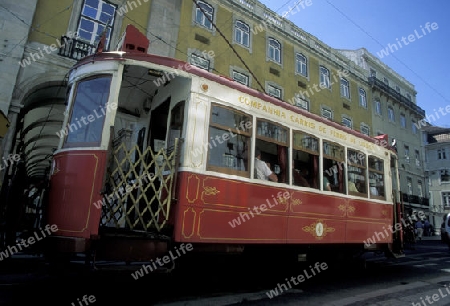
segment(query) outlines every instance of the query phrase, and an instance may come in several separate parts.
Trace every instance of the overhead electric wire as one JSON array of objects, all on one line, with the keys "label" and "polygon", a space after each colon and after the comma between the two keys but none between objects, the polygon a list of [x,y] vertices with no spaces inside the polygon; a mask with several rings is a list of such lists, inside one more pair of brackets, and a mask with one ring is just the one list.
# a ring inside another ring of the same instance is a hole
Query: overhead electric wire
[{"label": "overhead electric wire", "polygon": [[[426,85],[431,89],[437,94],[442,97],[445,101],[449,102],[449,100],[442,94],[424,79],[417,73],[413,70],[396,56],[394,54],[390,53],[390,55],[406,68],[410,71],[417,77]],[[374,41],[383,48],[385,48],[385,46],[354,21],[348,16],[334,5],[328,0],[325,1],[349,21]]]},{"label": "overhead electric wire", "polygon": [[[26,25],[33,31],[35,31],[44,35],[50,37],[57,39],[59,39],[59,38],[44,32],[32,27],[32,24],[30,24],[26,23],[23,19],[18,16],[13,12],[4,6],[0,4],[0,8],[1,6],[6,11],[12,15]],[[23,40],[28,39],[29,35],[29,34],[27,30],[27,34],[16,44],[12,46],[10,50],[6,53],[5,52],[5,57],[9,57],[13,50],[23,42]],[[41,26],[45,24],[59,15],[72,7],[73,3],[71,3],[71,4],[51,17],[40,24],[39,26]]]},{"label": "overhead electric wire", "polygon": [[251,70],[242,58],[234,48],[229,41],[225,36],[206,13],[198,4],[196,0],[192,0],[198,9],[199,8],[204,15],[213,26],[226,42],[241,62],[246,68],[261,88],[264,93],[266,91],[258,79]]}]

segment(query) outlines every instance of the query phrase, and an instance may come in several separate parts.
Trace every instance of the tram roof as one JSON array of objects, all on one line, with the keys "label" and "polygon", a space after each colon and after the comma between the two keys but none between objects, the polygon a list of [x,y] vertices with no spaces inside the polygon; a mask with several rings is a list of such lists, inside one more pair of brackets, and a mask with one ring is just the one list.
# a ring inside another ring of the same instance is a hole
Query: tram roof
[{"label": "tram roof", "polygon": [[[379,143],[379,139],[371,137],[327,119],[294,106],[286,102],[268,95],[255,89],[248,87],[233,80],[225,76],[212,73],[183,61],[174,58],[139,52],[134,52],[114,51],[112,52],[102,52],[87,56],[76,63],[72,68],[73,69],[83,65],[90,64],[97,61],[121,61],[130,60],[146,62],[181,70],[205,78],[223,85],[240,91],[247,94],[278,106],[300,114],[311,119],[333,127],[347,133],[376,144]],[[385,148],[395,153],[395,151],[389,144]],[[190,69],[185,69],[187,64]]]}]

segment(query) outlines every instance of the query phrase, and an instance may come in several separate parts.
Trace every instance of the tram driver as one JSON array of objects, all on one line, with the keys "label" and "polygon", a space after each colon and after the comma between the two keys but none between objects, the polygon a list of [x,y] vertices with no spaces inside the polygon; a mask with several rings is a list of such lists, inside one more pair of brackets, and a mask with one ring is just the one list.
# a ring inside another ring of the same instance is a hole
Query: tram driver
[{"label": "tram driver", "polygon": [[278,178],[276,174],[271,170],[269,165],[265,162],[261,160],[261,152],[258,148],[255,151],[255,173],[256,178],[264,180],[269,180],[274,182],[278,182]]}]

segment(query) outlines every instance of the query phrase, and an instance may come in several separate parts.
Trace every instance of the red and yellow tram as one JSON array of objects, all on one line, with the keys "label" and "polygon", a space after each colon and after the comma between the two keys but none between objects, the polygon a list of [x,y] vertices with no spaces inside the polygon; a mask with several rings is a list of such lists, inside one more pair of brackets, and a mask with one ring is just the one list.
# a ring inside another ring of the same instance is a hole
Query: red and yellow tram
[{"label": "red and yellow tram", "polygon": [[[400,209],[393,186],[397,179],[397,158],[394,152],[374,139],[223,77],[176,59],[147,54],[145,42],[141,48],[135,46],[134,51],[103,52],[84,58],[71,69],[67,94],[67,109],[58,149],[54,153],[50,179],[48,223],[58,225],[58,232],[48,240],[52,251],[95,254],[95,260],[147,261],[166,253],[178,244],[192,243],[193,250],[201,252],[216,251],[242,252],[256,246],[278,247],[287,246],[299,255],[314,252],[315,247],[336,250],[347,248],[357,252],[375,250],[398,253],[401,249],[400,233],[388,229],[400,221]],[[263,159],[277,175],[278,182],[257,179],[255,171],[255,150],[261,151]],[[324,189],[324,180],[330,180],[331,190]]]}]

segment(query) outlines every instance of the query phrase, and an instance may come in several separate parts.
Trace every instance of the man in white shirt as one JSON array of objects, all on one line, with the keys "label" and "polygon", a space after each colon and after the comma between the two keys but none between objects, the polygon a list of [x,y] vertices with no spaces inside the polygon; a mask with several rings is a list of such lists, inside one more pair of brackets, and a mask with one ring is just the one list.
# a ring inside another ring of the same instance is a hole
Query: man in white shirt
[{"label": "man in white shirt", "polygon": [[261,152],[258,148],[255,151],[255,168],[256,178],[264,180],[268,180],[276,182],[278,182],[278,178],[277,176],[269,167],[265,162],[261,160]]}]

